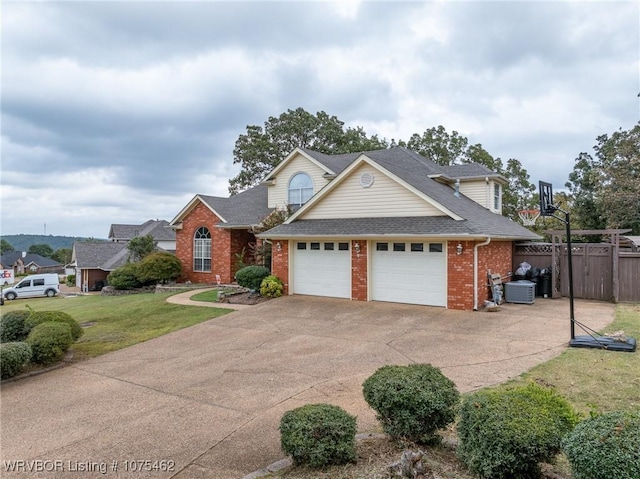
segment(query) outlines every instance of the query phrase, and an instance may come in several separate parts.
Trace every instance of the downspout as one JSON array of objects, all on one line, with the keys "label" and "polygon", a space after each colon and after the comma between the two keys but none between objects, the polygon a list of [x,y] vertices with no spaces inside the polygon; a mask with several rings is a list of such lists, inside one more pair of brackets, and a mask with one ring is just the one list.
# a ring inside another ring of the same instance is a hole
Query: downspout
[{"label": "downspout", "polygon": [[478,310],[478,249],[479,247],[488,245],[491,241],[490,236],[485,241],[481,243],[477,243],[474,247],[474,265],[473,263],[474,269],[474,305],[473,310],[476,311]]}]

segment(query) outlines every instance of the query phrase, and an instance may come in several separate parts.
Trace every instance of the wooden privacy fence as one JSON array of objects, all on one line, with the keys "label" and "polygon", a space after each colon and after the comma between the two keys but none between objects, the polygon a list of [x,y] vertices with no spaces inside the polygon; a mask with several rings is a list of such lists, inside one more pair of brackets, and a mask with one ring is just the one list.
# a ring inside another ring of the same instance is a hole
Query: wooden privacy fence
[{"label": "wooden privacy fence", "polygon": [[[580,235],[606,234],[611,236],[611,243],[582,243],[572,244],[572,252],[574,287],[574,297],[579,298],[618,302],[640,302],[640,253],[620,250],[619,235],[630,230],[578,230],[573,233]],[[514,272],[523,261],[541,269],[552,266],[552,297],[569,296],[568,271],[568,253],[566,243],[559,242],[562,238],[562,231],[551,231],[553,243],[535,243],[517,244],[514,248]]]}]

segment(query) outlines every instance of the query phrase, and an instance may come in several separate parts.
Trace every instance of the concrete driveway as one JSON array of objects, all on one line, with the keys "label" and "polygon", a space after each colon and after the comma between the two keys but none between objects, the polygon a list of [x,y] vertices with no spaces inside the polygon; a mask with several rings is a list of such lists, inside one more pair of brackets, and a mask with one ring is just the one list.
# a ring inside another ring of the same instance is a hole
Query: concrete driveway
[{"label": "concrete driveway", "polygon": [[[270,301],[119,351],[30,378],[1,385],[1,477],[131,477],[209,479],[239,478],[280,458],[278,423],[283,412],[308,403],[331,402],[358,416],[359,432],[376,430],[376,421],[361,395],[361,383],[381,365],[427,362],[437,366],[464,392],[505,381],[561,353],[569,340],[568,300],[539,300],[533,305],[504,305],[500,312],[462,312],[427,307],[295,296]],[[608,303],[577,301],[575,318],[599,330],[613,320],[614,306]],[[51,469],[47,472],[6,474],[7,461],[23,461],[19,467]]]}]

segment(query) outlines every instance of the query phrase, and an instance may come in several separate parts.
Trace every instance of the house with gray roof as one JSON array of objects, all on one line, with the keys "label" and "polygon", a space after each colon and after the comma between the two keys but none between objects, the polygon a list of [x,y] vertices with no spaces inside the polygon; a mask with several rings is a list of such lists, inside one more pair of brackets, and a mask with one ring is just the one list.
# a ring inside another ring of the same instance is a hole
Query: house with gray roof
[{"label": "house with gray roof", "polygon": [[168,227],[169,223],[165,220],[153,220],[151,219],[139,225],[123,224],[111,224],[108,239],[114,242],[125,243],[136,237],[151,235],[160,249],[170,252],[175,252],[175,244],[176,242],[174,230]]},{"label": "house with gray roof", "polygon": [[[339,155],[328,155],[297,147],[257,186],[230,198],[197,195],[169,224],[176,230],[177,256],[182,260],[185,279],[199,282],[232,281],[236,256],[254,240],[272,243],[272,272],[282,280],[287,294],[316,295],[364,301],[381,301],[440,306],[453,309],[478,309],[490,295],[487,278],[489,272],[506,276],[512,267],[514,241],[539,239],[538,235],[502,215],[502,191],[507,182],[505,178],[481,165],[469,164],[443,167],[406,148],[394,147],[389,149]],[[253,232],[271,212],[280,209],[294,211],[284,223],[254,236]]]},{"label": "house with gray roof", "polygon": [[64,266],[57,261],[37,254],[18,251],[9,251],[0,256],[0,265],[1,269],[11,269],[16,276],[22,274],[49,273],[64,273]]}]

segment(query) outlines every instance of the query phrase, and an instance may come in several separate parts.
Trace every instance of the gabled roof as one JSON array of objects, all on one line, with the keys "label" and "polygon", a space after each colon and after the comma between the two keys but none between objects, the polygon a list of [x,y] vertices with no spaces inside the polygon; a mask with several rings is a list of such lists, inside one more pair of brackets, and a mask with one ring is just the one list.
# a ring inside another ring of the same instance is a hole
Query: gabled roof
[{"label": "gabled roof", "polygon": [[250,189],[227,198],[203,195],[196,195],[184,209],[169,223],[170,227],[177,228],[185,217],[198,203],[202,203],[221,219],[222,223],[217,226],[227,228],[232,228],[249,227],[258,225],[267,216],[274,210],[268,208],[267,185],[261,184]]},{"label": "gabled roof", "polygon": [[12,268],[20,258],[24,265],[35,264],[40,267],[53,267],[62,266],[62,264],[52,259],[36,254],[28,253],[23,257],[21,251],[11,251],[3,254],[0,258],[0,263],[3,267]]},{"label": "gabled roof", "polygon": [[478,179],[490,178],[499,180],[504,183],[507,183],[506,178],[483,165],[475,163],[469,163],[467,164],[444,166],[441,167],[443,176],[451,180],[459,179],[463,180]]},{"label": "gabled roof", "polygon": [[[538,235],[505,217],[490,211],[462,194],[456,195],[451,187],[434,180],[432,176],[444,173],[443,167],[406,148],[396,147],[388,149],[372,151],[361,154],[355,154],[357,158],[363,155],[374,162],[377,166],[413,189],[432,199],[444,211],[449,211],[449,218],[441,218],[438,228],[443,234],[485,236],[518,239],[540,239]],[[350,169],[345,167],[336,179],[293,215],[288,223],[279,226],[260,236],[265,237],[274,237],[274,235],[287,235],[298,236],[307,230],[322,226],[332,226],[335,234],[341,234],[349,228],[348,223],[355,223],[354,219],[340,220],[331,223],[326,220],[296,220],[303,217],[306,209],[313,207],[314,203],[321,201],[322,197],[331,193],[331,184],[335,182],[339,183],[342,177],[350,173]],[[383,221],[379,218],[364,218],[358,222],[362,227],[362,234],[385,223],[400,226],[397,219],[387,218]],[[428,226],[435,226],[434,220],[422,220],[421,234],[428,234]],[[478,171],[474,164],[466,168],[460,171]],[[460,228],[464,225],[465,230],[462,234]],[[318,226],[312,226],[313,221]]]},{"label": "gabled roof", "polygon": [[128,258],[128,251],[126,243],[107,242],[75,242],[73,248],[73,261],[78,269],[101,269],[107,271],[111,271],[125,264]]},{"label": "gabled roof", "polygon": [[164,220],[153,220],[151,219],[140,225],[116,224],[111,224],[109,235],[109,239],[114,240],[123,240],[127,241],[137,237],[145,236],[150,234],[156,241],[175,241],[175,233],[172,229],[168,228],[169,223]]}]

